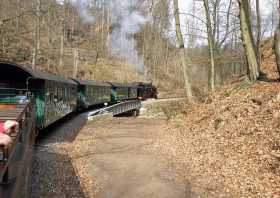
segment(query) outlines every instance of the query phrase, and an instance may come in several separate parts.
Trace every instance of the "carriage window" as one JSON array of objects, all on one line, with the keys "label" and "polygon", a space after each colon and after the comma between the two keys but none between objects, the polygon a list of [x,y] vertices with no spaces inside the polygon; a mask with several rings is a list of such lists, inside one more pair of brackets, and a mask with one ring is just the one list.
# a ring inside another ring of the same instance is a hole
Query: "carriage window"
[{"label": "carriage window", "polygon": [[69,91],[70,93],[70,88],[68,86],[65,91],[66,91],[66,99],[69,100],[70,99],[69,94],[70,96]]},{"label": "carriage window", "polygon": [[52,102],[54,97],[54,90],[55,89],[51,88],[49,90],[49,96],[50,102]]},{"label": "carriage window", "polygon": [[49,104],[50,104],[50,91],[48,86],[46,89],[46,95],[45,93],[46,97],[46,103]]}]

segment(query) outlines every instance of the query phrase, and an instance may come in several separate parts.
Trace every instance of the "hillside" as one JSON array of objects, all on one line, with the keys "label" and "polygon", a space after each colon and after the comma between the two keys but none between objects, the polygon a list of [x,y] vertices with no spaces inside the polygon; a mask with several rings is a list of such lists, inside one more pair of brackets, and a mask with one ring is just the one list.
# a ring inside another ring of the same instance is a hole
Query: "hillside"
[{"label": "hillside", "polygon": [[269,38],[265,40],[264,40],[261,46],[262,54],[262,69],[267,75],[269,79],[274,80],[278,78],[278,73],[277,68],[275,55],[273,49],[273,39]]},{"label": "hillside", "polygon": [[[176,113],[172,113],[167,130],[160,133],[154,147],[162,156],[167,155],[170,162],[186,180],[192,187],[192,192],[202,197],[271,197],[280,195],[279,187],[280,183],[280,101],[280,85],[276,80],[277,76],[276,72],[275,61],[271,53],[271,42],[265,42],[263,48],[263,62],[262,67],[270,79],[269,82],[258,82],[252,86],[246,82],[240,82],[226,86],[216,92],[202,103],[198,103],[193,105],[184,104],[181,109]],[[164,112],[172,112],[172,109],[168,109]]]},{"label": "hillside", "polygon": [[27,65],[52,73],[64,76],[73,76],[75,62],[78,70],[76,77],[82,79],[100,80],[124,82],[133,82],[137,81],[152,82],[157,86],[166,90],[171,90],[184,87],[180,64],[177,53],[178,51],[173,41],[167,38],[164,30],[169,28],[168,16],[162,18],[157,22],[165,23],[164,27],[153,26],[153,21],[157,20],[165,12],[169,12],[168,4],[164,1],[157,3],[151,10],[148,4],[135,1],[108,0],[82,1],[31,1],[27,0],[17,1],[4,0],[0,5],[0,38],[1,42],[0,59],[4,59]]}]

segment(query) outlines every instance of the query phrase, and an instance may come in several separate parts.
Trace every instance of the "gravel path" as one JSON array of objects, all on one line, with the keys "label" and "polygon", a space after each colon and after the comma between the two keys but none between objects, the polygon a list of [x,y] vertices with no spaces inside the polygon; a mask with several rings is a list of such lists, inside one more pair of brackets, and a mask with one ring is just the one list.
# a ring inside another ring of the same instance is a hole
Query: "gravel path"
[{"label": "gravel path", "polygon": [[38,139],[34,155],[32,172],[30,196],[32,198],[50,198],[48,197],[57,198],[68,198],[73,197],[82,198],[87,196],[84,193],[80,178],[74,163],[70,155],[72,151],[67,149],[73,145],[78,134],[81,129],[86,123],[86,114],[84,114],[71,118],[65,121],[58,127],[54,126],[45,131],[43,135]]},{"label": "gravel path", "polygon": [[180,179],[169,165],[165,161],[158,158],[156,154],[152,152],[151,146],[153,142],[153,133],[159,130],[163,130],[166,125],[165,119],[161,118],[130,118],[124,117],[112,118],[91,122],[86,124],[85,114],[84,114],[64,122],[61,127],[49,129],[47,136],[42,138],[38,143],[36,150],[33,166],[33,171],[31,193],[31,198],[46,197],[58,198],[68,197],[125,198],[132,198],[136,197],[147,198],[183,198],[190,197],[189,188],[184,181]]}]

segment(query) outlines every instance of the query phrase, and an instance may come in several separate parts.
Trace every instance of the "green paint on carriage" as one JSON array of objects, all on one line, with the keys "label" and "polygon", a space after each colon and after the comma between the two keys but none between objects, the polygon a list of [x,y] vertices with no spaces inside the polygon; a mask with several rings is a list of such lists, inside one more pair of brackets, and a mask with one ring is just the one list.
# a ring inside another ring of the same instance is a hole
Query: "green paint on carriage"
[{"label": "green paint on carriage", "polygon": [[121,101],[128,98],[128,91],[126,87],[112,87],[111,90],[111,100],[112,102],[116,102]]},{"label": "green paint on carriage", "polygon": [[82,109],[87,107],[88,105],[87,101],[86,100],[85,87],[83,86],[78,86],[77,101],[77,105],[78,109]]},{"label": "green paint on carriage", "polygon": [[76,110],[77,101],[76,99],[77,93],[77,89],[75,85],[62,82],[50,81],[45,81],[45,86],[44,90],[43,99],[46,105],[45,104],[44,111],[44,120],[42,128],[46,127]]},{"label": "green paint on carriage", "polygon": [[81,109],[96,105],[105,104],[103,103],[108,103],[111,101],[110,92],[111,87],[108,83],[96,81],[86,81],[75,79],[71,79],[74,81],[78,83],[78,94],[77,98],[78,102],[78,108]]},{"label": "green paint on carriage", "polygon": [[44,124],[45,110],[45,105],[44,94],[42,90],[34,90],[34,96],[36,107],[36,122],[38,127],[39,125],[39,128],[43,128]]}]

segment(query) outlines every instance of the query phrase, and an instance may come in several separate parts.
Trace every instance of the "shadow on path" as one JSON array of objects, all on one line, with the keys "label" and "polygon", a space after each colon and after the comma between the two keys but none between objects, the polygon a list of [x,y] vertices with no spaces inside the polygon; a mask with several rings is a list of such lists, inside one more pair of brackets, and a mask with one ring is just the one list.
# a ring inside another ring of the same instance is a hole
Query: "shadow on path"
[{"label": "shadow on path", "polygon": [[32,183],[30,193],[32,198],[47,198],[45,197],[54,198],[86,198],[81,185],[80,181],[72,164],[71,160],[67,155],[55,153],[38,148],[34,157],[32,175]]}]

